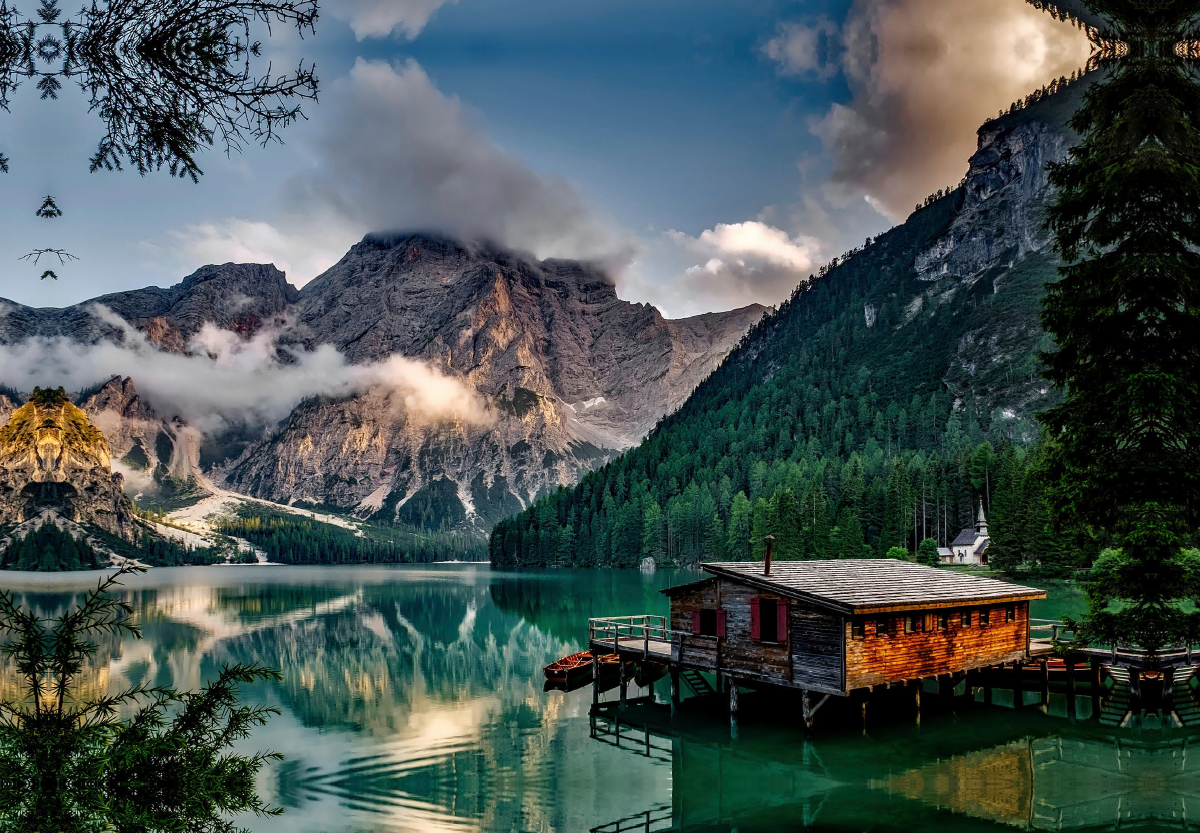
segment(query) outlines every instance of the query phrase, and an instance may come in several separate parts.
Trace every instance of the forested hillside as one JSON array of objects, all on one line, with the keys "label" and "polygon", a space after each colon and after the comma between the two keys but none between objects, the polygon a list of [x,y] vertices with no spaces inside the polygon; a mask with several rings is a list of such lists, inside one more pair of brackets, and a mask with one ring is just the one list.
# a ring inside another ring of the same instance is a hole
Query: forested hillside
[{"label": "forested hillside", "polygon": [[779,558],[880,557],[894,546],[913,551],[927,537],[944,546],[969,524],[981,500],[992,520],[992,562],[1061,572],[1087,560],[1047,531],[1042,495],[1026,474],[1037,453],[1034,413],[1050,400],[1035,357],[1044,344],[1037,317],[1044,284],[1057,274],[1046,244],[1026,228],[1012,229],[1014,216],[1028,226],[1048,197],[1041,171],[1045,155],[1065,153],[1063,97],[1077,95],[1074,89],[986,125],[966,183],[933,201],[898,226],[806,282],[774,314],[769,314],[676,413],[663,420],[643,445],[496,527],[489,543],[495,565],[636,565],[646,556],[662,564],[759,558],[762,536],[773,533]]}]

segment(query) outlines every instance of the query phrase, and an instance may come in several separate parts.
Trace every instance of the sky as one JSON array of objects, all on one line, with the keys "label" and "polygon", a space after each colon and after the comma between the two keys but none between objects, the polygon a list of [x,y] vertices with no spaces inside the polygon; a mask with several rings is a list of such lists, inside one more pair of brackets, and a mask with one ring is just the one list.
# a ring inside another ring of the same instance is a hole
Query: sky
[{"label": "sky", "polygon": [[[1017,0],[431,0],[326,0],[314,37],[276,34],[263,56],[279,68],[313,60],[321,82],[320,101],[306,106],[307,119],[284,130],[284,144],[202,156],[199,184],[156,173],[86,171],[101,128],[81,93],[67,86],[57,101],[41,102],[32,86],[20,88],[0,120],[0,149],[11,161],[0,181],[0,297],[35,306],[63,306],[113,291],[174,284],[207,262],[274,262],[299,287],[336,262],[366,232],[422,228],[467,238],[485,238],[543,257],[585,258],[605,263],[625,300],[653,303],[671,318],[783,299],[822,263],[904,219],[914,203],[965,175],[979,124],[1012,101],[1085,63],[1090,49],[1082,33]],[[60,280],[38,280],[43,268],[17,258],[39,247],[66,248],[80,260],[52,266]],[[65,214],[52,221],[33,214],[49,192]]]}]

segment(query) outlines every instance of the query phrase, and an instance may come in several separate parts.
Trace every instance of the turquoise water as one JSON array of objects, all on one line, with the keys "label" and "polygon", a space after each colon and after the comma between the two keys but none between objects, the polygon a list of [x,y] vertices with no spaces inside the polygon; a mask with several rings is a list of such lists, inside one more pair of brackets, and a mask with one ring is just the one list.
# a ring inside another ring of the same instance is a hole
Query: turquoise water
[{"label": "turquoise water", "polygon": [[[285,681],[248,692],[282,711],[248,746],[282,751],[286,761],[263,774],[259,788],[286,811],[281,818],[240,820],[257,833],[383,831],[800,830],[912,830],[934,824],[945,830],[1080,829],[1153,819],[1180,824],[1187,806],[1200,807],[1200,785],[1187,767],[1185,737],[1160,731],[1113,734],[1085,721],[1069,723],[1059,693],[1047,713],[960,704],[954,713],[928,698],[919,722],[908,701],[880,702],[864,731],[858,716],[832,706],[819,714],[816,736],[805,739],[794,698],[745,694],[736,743],[721,704],[688,699],[672,720],[664,690],[631,692],[639,698],[619,715],[609,691],[599,717],[591,715],[591,691],[544,692],[542,666],[583,646],[588,616],[666,612],[659,589],[694,578],[693,573],[612,571],[494,573],[477,564],[421,567],[234,567],[157,569],[130,580],[126,591],[144,628],[145,639],[105,642],[87,685],[108,690],[143,681],[196,688],[224,662],[260,662],[285,669]],[[46,613],[62,608],[94,575],[4,576],[0,579]],[[1081,609],[1082,596],[1070,587],[1056,586],[1032,615],[1048,618]]]}]

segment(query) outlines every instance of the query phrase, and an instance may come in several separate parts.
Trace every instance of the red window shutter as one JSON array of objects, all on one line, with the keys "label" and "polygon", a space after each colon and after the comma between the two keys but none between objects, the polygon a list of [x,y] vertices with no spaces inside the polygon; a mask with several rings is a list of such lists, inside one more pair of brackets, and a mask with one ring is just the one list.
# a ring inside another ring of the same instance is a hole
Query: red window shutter
[{"label": "red window shutter", "polygon": [[777,625],[776,638],[778,643],[786,643],[788,640],[788,601],[780,599],[777,603],[776,607]]},{"label": "red window shutter", "polygon": [[726,611],[723,609],[717,609],[717,630],[716,634],[718,638],[726,638]]},{"label": "red window shutter", "polygon": [[751,636],[753,641],[759,641],[761,632],[760,625],[760,600],[754,597],[751,601]]},{"label": "red window shutter", "polygon": [[697,609],[692,611],[692,624],[691,626],[692,634],[699,635],[701,631],[701,611]]}]

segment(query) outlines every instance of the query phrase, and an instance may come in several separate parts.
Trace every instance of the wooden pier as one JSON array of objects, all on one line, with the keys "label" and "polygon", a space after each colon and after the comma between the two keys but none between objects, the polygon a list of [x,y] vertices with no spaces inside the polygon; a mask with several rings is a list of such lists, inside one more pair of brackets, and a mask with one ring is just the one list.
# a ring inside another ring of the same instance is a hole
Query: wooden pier
[{"label": "wooden pier", "polygon": [[[830,698],[848,698],[859,703],[865,722],[873,691],[908,689],[918,712],[925,681],[934,679],[940,695],[982,687],[984,703],[990,703],[996,681],[1003,678],[1019,709],[1033,691],[1041,703],[1048,702],[1052,671],[1068,693],[1068,717],[1075,718],[1077,688],[1086,683],[1094,715],[1100,714],[1106,678],[1124,699],[1121,714],[1109,719],[1119,726],[1143,702],[1143,681],[1152,677],[1148,701],[1171,699],[1177,667],[1184,683],[1196,672],[1189,647],[1152,657],[1124,647],[1069,649],[1071,634],[1059,623],[1029,619],[1029,601],[1044,597],[1044,591],[995,580],[888,559],[805,562],[705,564],[708,578],[662,591],[671,598],[671,616],[635,615],[589,619],[588,643],[593,655],[613,653],[626,660],[669,669],[673,707],[680,701],[682,683],[698,694],[725,693],[735,735],[741,687],[781,686],[800,693],[799,716],[808,729]],[[621,704],[626,702],[628,680],[623,672],[619,683]]]}]

